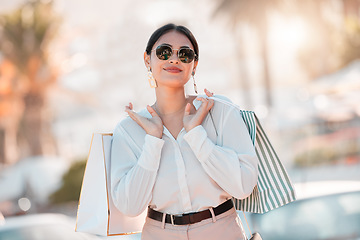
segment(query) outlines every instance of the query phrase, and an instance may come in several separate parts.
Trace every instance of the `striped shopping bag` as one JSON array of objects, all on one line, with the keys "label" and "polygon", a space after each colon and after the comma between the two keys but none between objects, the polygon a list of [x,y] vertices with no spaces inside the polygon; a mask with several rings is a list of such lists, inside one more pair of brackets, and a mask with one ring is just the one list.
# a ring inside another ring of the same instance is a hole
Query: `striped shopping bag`
[{"label": "striped shopping bag", "polygon": [[[259,174],[257,184],[251,194],[246,199],[239,199],[233,198],[236,210],[257,213],[264,213],[289,203],[296,200],[294,188],[286,171],[268,138],[254,112],[241,110],[240,107],[228,101],[226,101],[217,97],[213,97],[214,101],[236,108],[241,114],[244,122],[249,132],[250,137],[254,145],[257,156],[259,160]],[[211,110],[210,115],[212,119]]]},{"label": "striped shopping bag", "polygon": [[257,156],[259,160],[259,175],[257,184],[250,196],[244,199],[234,199],[236,209],[243,211],[257,213],[264,213],[289,203],[296,200],[294,187],[292,185],[288,175],[284,167],[269,140],[254,112],[248,111],[240,110],[243,119],[248,129],[250,137],[254,145]]}]

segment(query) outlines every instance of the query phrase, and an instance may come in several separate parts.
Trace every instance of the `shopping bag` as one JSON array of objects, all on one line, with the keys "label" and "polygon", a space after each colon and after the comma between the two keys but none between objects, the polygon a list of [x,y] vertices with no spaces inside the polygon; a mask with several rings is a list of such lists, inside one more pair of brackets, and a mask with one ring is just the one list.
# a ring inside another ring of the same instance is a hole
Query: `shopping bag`
[{"label": "shopping bag", "polygon": [[94,133],[92,139],[83,179],[78,208],[75,232],[84,232],[103,236],[122,235],[130,234],[140,232],[144,224],[146,216],[146,211],[136,217],[128,217],[121,213],[114,205],[111,197],[110,162],[112,138],[112,134]]},{"label": "shopping bag", "polygon": [[[212,98],[219,104],[224,104],[232,107],[239,111],[248,130],[249,136],[255,148],[255,151],[259,160],[259,174],[257,184],[250,195],[244,199],[239,199],[233,198],[236,210],[257,213],[265,213],[269,211],[280,207],[296,200],[295,190],[291,182],[287,172],[275,151],[270,141],[261,125],[259,120],[254,112],[243,110],[235,104],[219,98]],[[210,110],[210,115],[212,120],[212,116]],[[214,122],[214,128],[216,125]]]},{"label": "shopping bag", "polygon": [[245,124],[248,129],[251,140],[252,139],[259,162],[259,174],[258,181],[251,195],[244,199],[235,199],[235,208],[238,210],[256,213],[265,213],[269,211],[280,207],[296,200],[295,190],[288,174],[284,166],[280,160],[264,130],[261,125],[259,120],[253,111],[248,111],[240,110],[243,119]]}]

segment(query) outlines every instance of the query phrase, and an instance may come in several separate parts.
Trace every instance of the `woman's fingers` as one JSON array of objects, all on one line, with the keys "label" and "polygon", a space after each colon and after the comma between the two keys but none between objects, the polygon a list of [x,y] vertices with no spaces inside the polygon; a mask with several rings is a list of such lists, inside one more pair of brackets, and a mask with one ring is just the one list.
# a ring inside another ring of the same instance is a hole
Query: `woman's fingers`
[{"label": "woman's fingers", "polygon": [[125,106],[125,113],[126,111],[129,115],[129,112],[133,111],[129,106]]},{"label": "woman's fingers", "polygon": [[147,110],[148,110],[152,117],[159,117],[157,113],[151,106],[147,105]]},{"label": "woman's fingers", "polygon": [[125,110],[128,114],[130,118],[131,118],[136,122],[139,124],[138,120],[136,116],[132,110]]},{"label": "woman's fingers", "polygon": [[187,103],[185,109],[184,117],[185,116],[191,115],[190,114],[191,108],[191,104],[189,103]]},{"label": "woman's fingers", "polygon": [[213,107],[214,103],[214,100],[213,99],[209,99],[207,107],[207,111],[211,111],[209,110]]},{"label": "woman's fingers", "polygon": [[201,114],[205,114],[204,115],[208,113],[211,108],[212,108],[214,104],[214,100],[212,99],[208,99],[200,97],[196,99],[202,101],[202,103],[199,109],[198,108],[198,112]]},{"label": "woman's fingers", "polygon": [[137,113],[132,110],[128,107],[126,107],[126,110],[125,110],[131,118],[137,122],[138,122],[138,117],[139,117]]},{"label": "woman's fingers", "polygon": [[204,97],[199,97],[195,99],[202,102],[200,106],[194,115],[190,115],[190,113],[191,105],[188,103],[185,108],[184,118],[183,120],[184,126],[186,131],[189,131],[193,128],[201,124],[209,111],[212,107],[214,103],[215,102],[211,99],[203,98]]},{"label": "woman's fingers", "polygon": [[128,102],[130,103],[126,106],[125,107],[125,111],[133,110],[133,106],[131,102]]},{"label": "woman's fingers", "polygon": [[205,88],[204,90],[205,94],[209,97],[212,97],[214,94]]},{"label": "woman's fingers", "polygon": [[130,103],[128,104],[130,105],[125,107],[125,112],[127,112],[130,118],[131,118],[138,124],[143,127],[143,122],[141,118],[142,118],[141,116],[136,113],[133,109],[133,107],[132,103]]},{"label": "woman's fingers", "polygon": [[203,103],[201,105],[198,110],[198,111],[202,112],[204,108],[205,109],[206,109],[208,104],[208,99],[206,99],[201,97],[197,97],[199,98],[195,98]]},{"label": "woman's fingers", "polygon": [[153,117],[151,118],[147,118],[140,115],[133,110],[133,105],[129,102],[129,106],[125,106],[125,110],[128,114],[131,119],[132,119],[140,126],[144,129],[146,133],[156,137],[161,138],[162,137],[163,127],[162,122],[160,118],[156,112],[151,106],[147,105],[147,109],[151,115]]}]

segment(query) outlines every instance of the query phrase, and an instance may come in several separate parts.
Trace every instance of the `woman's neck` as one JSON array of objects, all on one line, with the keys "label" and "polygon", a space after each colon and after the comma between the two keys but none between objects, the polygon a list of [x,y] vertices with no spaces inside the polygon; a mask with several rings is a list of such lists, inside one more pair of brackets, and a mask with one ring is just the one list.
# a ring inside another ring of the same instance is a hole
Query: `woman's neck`
[{"label": "woman's neck", "polygon": [[181,89],[167,89],[164,91],[165,89],[156,89],[156,102],[154,105],[156,110],[160,116],[163,116],[175,114],[184,111],[187,101],[186,97],[185,96],[184,88],[179,88]]}]

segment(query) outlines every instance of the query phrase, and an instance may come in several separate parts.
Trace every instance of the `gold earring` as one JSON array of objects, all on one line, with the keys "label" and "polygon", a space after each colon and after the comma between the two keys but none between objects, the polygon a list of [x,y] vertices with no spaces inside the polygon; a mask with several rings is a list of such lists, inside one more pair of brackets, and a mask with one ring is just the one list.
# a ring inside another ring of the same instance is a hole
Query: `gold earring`
[{"label": "gold earring", "polygon": [[192,75],[194,87],[194,90],[196,94],[198,94],[197,90],[197,86],[195,82],[195,78],[194,77],[195,73],[193,70]]},{"label": "gold earring", "polygon": [[153,76],[152,72],[151,71],[149,66],[148,68],[148,80],[151,88],[155,88],[157,87],[157,83]]}]

